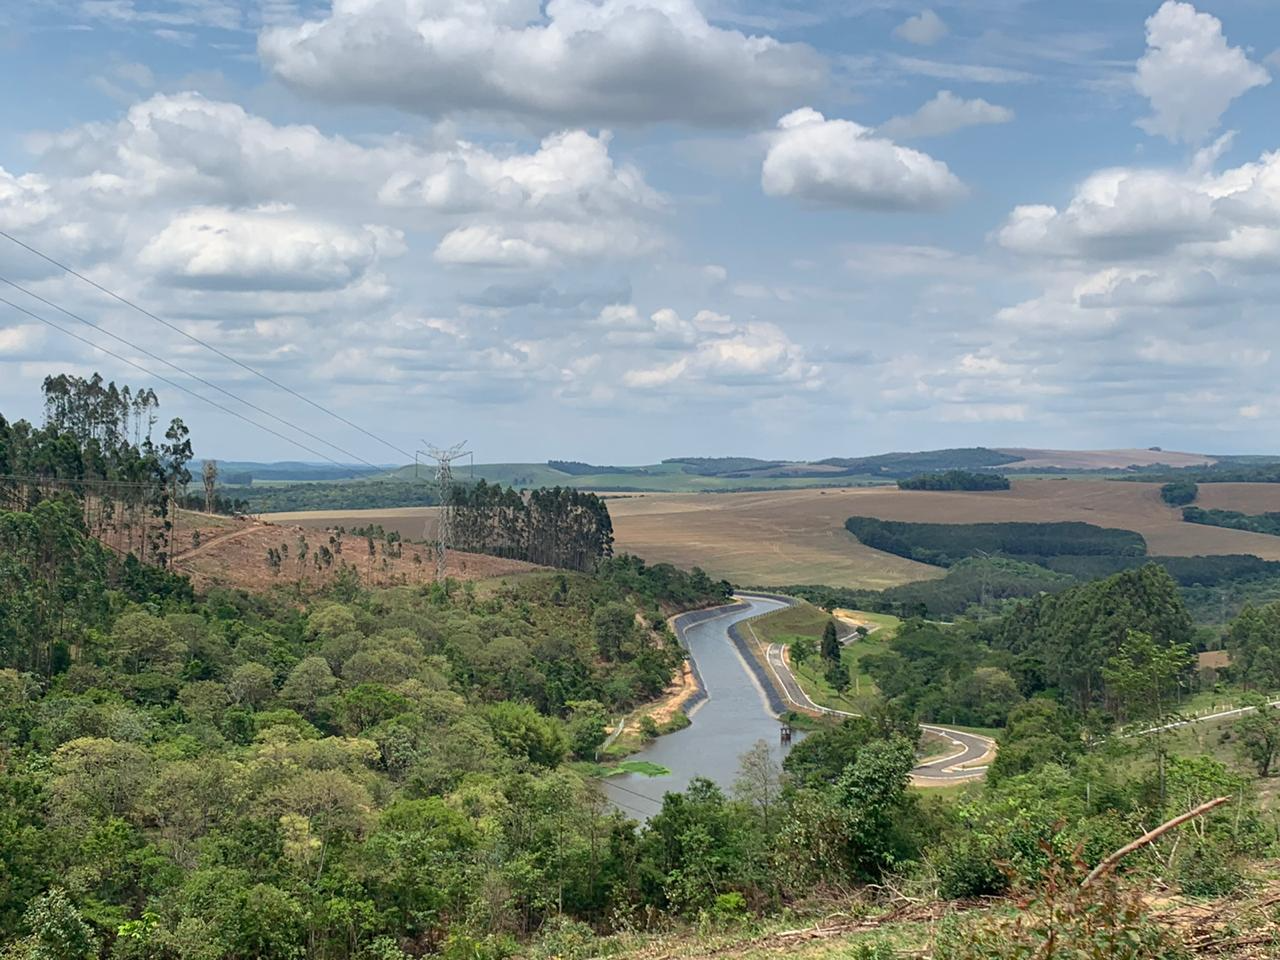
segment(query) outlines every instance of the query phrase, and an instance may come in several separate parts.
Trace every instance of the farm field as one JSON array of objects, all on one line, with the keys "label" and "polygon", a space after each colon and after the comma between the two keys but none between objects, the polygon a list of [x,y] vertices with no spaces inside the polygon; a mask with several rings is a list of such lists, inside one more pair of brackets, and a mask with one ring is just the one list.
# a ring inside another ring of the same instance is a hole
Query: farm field
[{"label": "farm field", "polygon": [[1199,485],[1199,493],[1194,505],[1207,509],[1235,510],[1249,514],[1259,514],[1269,512],[1280,512],[1280,484],[1270,483],[1204,483]]},{"label": "farm field", "polygon": [[[1011,490],[990,492],[918,492],[886,487],[755,492],[735,494],[641,494],[611,497],[608,502],[614,524],[617,550],[686,567],[697,566],[742,585],[778,585],[808,583],[880,589],[915,580],[940,577],[944,570],[866,548],[842,527],[851,514],[921,522],[1080,521],[1142,533],[1152,555],[1253,554],[1268,560],[1280,560],[1280,538],[1183,522],[1179,511],[1162,503],[1158,485],[1090,479],[1015,479]],[[423,536],[424,522],[435,513],[430,507],[386,510],[340,511],[265,515],[264,519],[310,527],[381,525],[416,540]],[[1268,504],[1280,510],[1280,485],[1262,491],[1263,484],[1202,484],[1202,505],[1259,511]]]}]

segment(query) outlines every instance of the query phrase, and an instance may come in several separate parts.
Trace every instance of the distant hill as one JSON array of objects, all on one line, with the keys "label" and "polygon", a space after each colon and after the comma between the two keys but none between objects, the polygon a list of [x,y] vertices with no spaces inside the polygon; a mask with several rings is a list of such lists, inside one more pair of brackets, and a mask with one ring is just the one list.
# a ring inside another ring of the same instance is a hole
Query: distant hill
[{"label": "distant hill", "polygon": [[[330,481],[372,476],[394,469],[396,465],[386,465],[371,467],[365,465],[300,462],[294,461],[266,462],[217,460],[218,470],[225,483],[244,485],[256,480],[274,482]],[[198,477],[204,460],[196,460],[192,468],[193,472]]]},{"label": "distant hill", "polygon": [[[601,465],[569,460],[551,460],[539,463],[498,463],[454,464],[454,475],[459,482],[482,480],[522,489],[567,486],[607,493],[674,492],[742,492],[800,488],[869,486],[894,483],[922,475],[954,471],[977,473],[1059,473],[1147,479],[1165,471],[1259,468],[1274,458],[1243,458],[1150,449],[1071,451],[1034,448],[998,448],[972,447],[795,461],[749,457],[675,457],[650,465]],[[425,504],[435,477],[432,464],[407,465],[376,472],[364,467],[301,463],[259,463],[219,461],[224,481],[235,482],[249,476],[256,487],[286,484],[316,485],[317,489],[282,492],[271,509],[306,509],[305,504],[321,504],[326,508],[376,508]],[[402,491],[412,495],[398,503]]]},{"label": "distant hill", "polygon": [[1132,467],[1150,467],[1160,465],[1175,468],[1209,466],[1217,462],[1216,458],[1201,454],[1162,450],[1158,448],[1079,451],[1023,448],[1005,448],[996,452],[1009,456],[1019,470],[1122,470]]}]

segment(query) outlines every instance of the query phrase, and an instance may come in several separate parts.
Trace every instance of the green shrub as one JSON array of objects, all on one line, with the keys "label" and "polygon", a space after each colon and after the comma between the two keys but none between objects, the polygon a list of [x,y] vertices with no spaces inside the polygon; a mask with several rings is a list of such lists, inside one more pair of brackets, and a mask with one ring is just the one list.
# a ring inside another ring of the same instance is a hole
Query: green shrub
[{"label": "green shrub", "polygon": [[580,960],[599,955],[598,946],[594,932],[590,926],[567,916],[562,915],[548,919],[541,929],[539,938],[533,953],[534,957],[561,960]]},{"label": "green shrub", "polygon": [[1206,838],[1182,857],[1178,867],[1178,878],[1183,894],[1195,897],[1217,897],[1233,892],[1240,884],[1239,864],[1222,843]]},{"label": "green shrub", "polygon": [[935,862],[939,880],[939,895],[947,899],[957,899],[995,895],[1005,892],[1009,885],[1009,877],[997,852],[997,845],[991,837],[968,834],[952,840],[943,847]]}]

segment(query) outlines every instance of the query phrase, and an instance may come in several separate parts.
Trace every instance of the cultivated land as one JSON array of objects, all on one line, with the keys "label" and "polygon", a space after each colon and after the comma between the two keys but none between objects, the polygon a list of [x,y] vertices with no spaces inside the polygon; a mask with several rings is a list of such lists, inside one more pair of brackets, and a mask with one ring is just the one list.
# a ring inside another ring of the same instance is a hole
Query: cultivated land
[{"label": "cultivated land", "polygon": [[[901,491],[889,487],[759,492],[735,494],[644,494],[609,498],[618,552],[632,552],[652,562],[666,561],[687,568],[698,564],[714,576],[749,585],[815,583],[847,587],[883,588],[943,575],[944,570],[866,548],[842,527],[850,515],[923,522],[1079,521],[1136,531],[1146,538],[1150,554],[1180,556],[1250,553],[1269,560],[1280,560],[1280,537],[1185,523],[1179,511],[1160,500],[1159,485],[1091,479],[1014,479],[1010,491],[956,492]],[[263,519],[312,527],[380,525],[415,539],[423,537],[424,520],[435,515],[429,507],[395,510],[341,511],[268,515]],[[1201,505],[1260,512],[1280,508],[1280,484],[1201,484]]]},{"label": "cultivated land", "polygon": [[1207,509],[1233,510],[1251,514],[1259,514],[1269,512],[1280,512],[1280,484],[1270,483],[1199,483],[1199,493],[1194,505]]}]

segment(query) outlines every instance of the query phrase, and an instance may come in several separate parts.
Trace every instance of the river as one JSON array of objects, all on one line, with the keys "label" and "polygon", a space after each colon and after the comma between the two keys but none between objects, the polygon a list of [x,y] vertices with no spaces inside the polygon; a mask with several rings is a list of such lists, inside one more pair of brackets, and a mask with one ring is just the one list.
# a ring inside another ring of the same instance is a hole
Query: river
[{"label": "river", "polygon": [[701,776],[713,780],[728,793],[738,773],[739,758],[762,738],[780,762],[787,748],[780,746],[780,725],[764,691],[726,631],[732,624],[785,606],[782,602],[756,597],[744,598],[746,606],[686,627],[683,636],[708,696],[692,709],[690,727],[658,738],[628,759],[649,761],[671,770],[669,775],[651,777],[640,774],[623,774],[603,780],[604,793],[618,806],[632,816],[647,818],[660,810],[663,793],[683,791],[694,777]]}]

